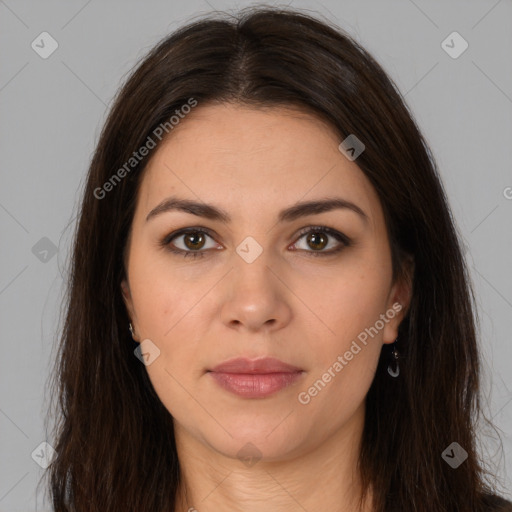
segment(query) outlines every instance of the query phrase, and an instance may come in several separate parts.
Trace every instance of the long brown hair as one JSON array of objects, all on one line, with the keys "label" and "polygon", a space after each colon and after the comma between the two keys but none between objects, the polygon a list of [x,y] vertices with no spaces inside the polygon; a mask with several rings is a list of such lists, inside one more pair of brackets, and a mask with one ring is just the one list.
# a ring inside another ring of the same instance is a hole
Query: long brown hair
[{"label": "long brown hair", "polygon": [[[180,474],[171,417],[153,389],[144,366],[133,354],[138,344],[131,339],[120,285],[124,274],[123,255],[134,212],[137,191],[148,157],[127,169],[126,162],[175,111],[194,98],[199,106],[208,102],[235,102],[254,107],[295,106],[326,119],[342,140],[352,133],[366,145],[356,162],[379,194],[390,236],[394,277],[404,276],[404,257],[414,257],[413,293],[410,308],[400,327],[397,345],[401,355],[399,379],[388,376],[389,347],[384,345],[376,374],[366,399],[366,420],[359,466],[364,490],[372,489],[377,511],[489,511],[493,489],[477,453],[476,428],[480,416],[479,389],[480,372],[474,297],[459,239],[433,156],[396,86],[376,61],[354,40],[337,27],[296,10],[265,7],[244,9],[236,16],[211,15],[182,27],[156,45],[126,80],[111,109],[90,164],[73,245],[64,322],[52,384],[57,404],[53,446],[57,453],[47,472],[54,511],[172,512]],[[441,455],[455,441],[467,452],[467,459],[455,469]],[[112,181],[112,176],[125,165],[122,179]]]}]

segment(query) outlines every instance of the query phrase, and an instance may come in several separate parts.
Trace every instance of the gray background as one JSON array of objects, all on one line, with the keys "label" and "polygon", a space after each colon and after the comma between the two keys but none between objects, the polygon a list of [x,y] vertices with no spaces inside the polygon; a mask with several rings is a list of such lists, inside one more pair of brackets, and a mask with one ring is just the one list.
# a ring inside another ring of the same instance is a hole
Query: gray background
[{"label": "gray background", "polygon": [[[0,512],[51,510],[35,487],[43,471],[30,455],[46,437],[44,422],[48,399],[44,391],[59,323],[59,310],[76,209],[88,164],[108,108],[122,78],[155,42],[194,16],[215,9],[234,9],[251,3],[220,0],[154,1],[150,2],[83,0],[51,1],[0,0],[0,151],[1,155],[0,226],[1,231],[0,312],[2,355],[0,362]],[[483,383],[485,412],[496,423],[503,442],[503,454],[495,433],[481,441],[486,461],[495,458],[504,489],[512,489],[512,386],[510,328],[512,309],[512,273],[510,269],[512,242],[512,72],[512,2],[505,0],[453,1],[399,0],[385,1],[313,0],[288,3],[320,14],[344,28],[377,58],[402,91],[436,157],[464,245],[478,299],[485,373]],[[56,51],[46,59],[41,58],[30,45],[45,30],[59,43]],[[455,30],[470,44],[467,50],[454,60],[440,45]]]}]

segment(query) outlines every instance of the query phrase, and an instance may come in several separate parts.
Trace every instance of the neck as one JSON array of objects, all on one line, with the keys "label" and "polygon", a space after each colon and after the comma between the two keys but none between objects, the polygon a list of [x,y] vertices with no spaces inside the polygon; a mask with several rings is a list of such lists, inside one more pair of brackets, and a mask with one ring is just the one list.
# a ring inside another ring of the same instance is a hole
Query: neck
[{"label": "neck", "polygon": [[177,496],[176,512],[216,512],[220,510],[229,510],[235,512],[261,512],[262,508],[276,512],[331,510],[338,512],[369,512],[373,510],[371,504],[371,491],[364,504],[359,508],[361,484],[357,466],[361,443],[361,435],[364,422],[364,403],[361,408],[342,429],[334,432],[319,446],[301,451],[297,450],[298,455],[272,460],[262,459],[249,466],[236,459],[224,456],[201,440],[192,436],[175,421],[175,435],[181,473]]}]

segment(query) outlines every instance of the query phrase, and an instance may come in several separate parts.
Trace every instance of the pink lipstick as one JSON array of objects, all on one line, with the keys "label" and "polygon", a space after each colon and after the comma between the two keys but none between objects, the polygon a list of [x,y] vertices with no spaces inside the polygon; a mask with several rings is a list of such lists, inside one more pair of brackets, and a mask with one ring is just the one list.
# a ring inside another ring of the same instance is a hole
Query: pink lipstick
[{"label": "pink lipstick", "polygon": [[302,369],[283,362],[275,358],[265,358],[253,360],[238,357],[224,362],[208,371],[217,384],[236,395],[247,398],[265,398],[297,382],[304,373]]}]

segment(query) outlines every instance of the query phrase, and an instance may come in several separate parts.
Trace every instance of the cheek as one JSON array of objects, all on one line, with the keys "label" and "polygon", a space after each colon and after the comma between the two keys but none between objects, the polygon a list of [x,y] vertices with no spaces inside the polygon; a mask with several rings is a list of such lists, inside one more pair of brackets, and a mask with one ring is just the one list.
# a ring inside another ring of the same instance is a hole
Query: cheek
[{"label": "cheek", "polygon": [[302,289],[296,294],[307,298],[306,303],[314,315],[309,314],[309,322],[312,327],[316,324],[322,339],[328,340],[333,349],[344,348],[338,344],[354,339],[362,332],[374,325],[385,310],[390,289],[388,276],[388,272],[372,266],[366,266],[362,263],[356,266],[349,266],[333,271],[325,281],[318,281],[314,287],[306,283],[302,283]]},{"label": "cheek", "polygon": [[201,304],[197,304],[199,295],[183,284],[176,286],[176,279],[172,280],[168,277],[159,273],[156,280],[150,271],[145,273],[133,295],[138,319],[142,327],[142,334],[145,339],[149,339],[158,347],[159,355],[152,363],[145,367],[157,395],[170,413],[174,415],[191,408],[190,393],[193,393],[195,381],[199,377],[198,354],[200,350],[199,338],[196,334],[201,311]]},{"label": "cheek", "polygon": [[[316,340],[315,363],[308,384],[321,380],[329,380],[326,386],[330,391],[318,393],[324,395],[320,402],[329,395],[331,401],[335,395],[343,398],[344,403],[362,400],[368,389],[374,376],[381,350],[384,322],[381,315],[386,314],[386,307],[389,290],[390,269],[366,263],[362,259],[360,264],[346,267],[332,274],[327,286],[310,287],[307,292],[308,305],[315,314],[308,322],[310,330],[310,338],[315,340],[314,331],[317,332]],[[330,370],[330,375],[321,376]],[[317,386],[322,390],[322,383]]]},{"label": "cheek", "polygon": [[310,400],[310,404],[306,406],[312,415],[320,417],[320,421],[325,423],[326,428],[333,428],[341,422],[347,421],[364,400],[374,378],[382,347],[382,330],[375,327],[383,312],[381,299],[374,294],[366,295],[360,294],[361,301],[355,302],[339,297],[337,303],[342,306],[322,309],[326,323],[334,332],[317,338],[318,342],[313,364],[305,386],[301,391],[307,394],[302,396],[302,402]]},{"label": "cheek", "polygon": [[171,335],[173,327],[193,306],[192,300],[197,294],[186,281],[168,261],[165,256],[150,254],[144,251],[134,252],[131,262],[130,282],[133,301],[137,317],[145,336],[149,338],[165,339]]}]

